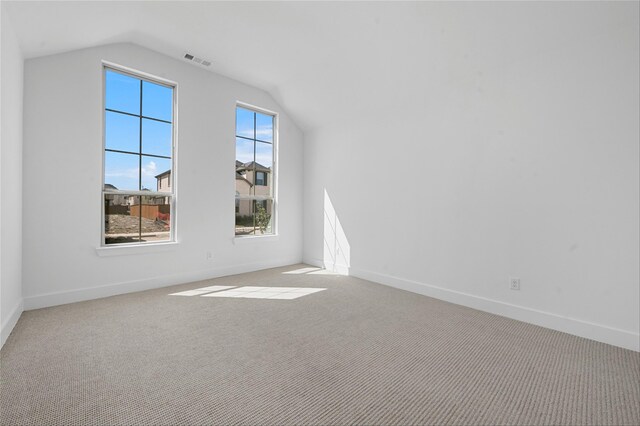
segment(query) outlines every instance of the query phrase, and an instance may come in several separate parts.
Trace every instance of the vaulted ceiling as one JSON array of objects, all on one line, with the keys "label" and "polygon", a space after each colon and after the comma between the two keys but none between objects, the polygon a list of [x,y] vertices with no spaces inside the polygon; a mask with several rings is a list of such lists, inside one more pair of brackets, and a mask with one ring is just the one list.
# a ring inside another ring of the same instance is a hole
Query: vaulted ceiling
[{"label": "vaulted ceiling", "polygon": [[210,70],[259,87],[269,92],[294,118],[304,130],[346,120],[359,121],[383,118],[391,107],[396,113],[415,108],[435,108],[449,90],[476,90],[487,73],[495,73],[511,64],[567,41],[579,39],[598,32],[633,25],[633,19],[597,3],[578,6],[572,3],[550,4],[527,3],[353,2],[124,2],[3,2],[20,41],[25,57],[30,58],[114,42],[132,42],[181,60],[186,51],[211,61]]}]

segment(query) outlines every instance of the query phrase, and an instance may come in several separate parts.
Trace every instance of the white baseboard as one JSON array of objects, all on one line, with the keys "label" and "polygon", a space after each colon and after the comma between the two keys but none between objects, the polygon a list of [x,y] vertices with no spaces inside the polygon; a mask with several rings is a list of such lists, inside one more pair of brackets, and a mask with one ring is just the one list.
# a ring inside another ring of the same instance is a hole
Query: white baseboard
[{"label": "white baseboard", "polygon": [[365,270],[350,267],[350,275],[370,281],[446,301],[536,325],[624,348],[640,352],[640,334],[630,331],[610,327],[603,325],[516,305],[453,290]]},{"label": "white baseboard", "polygon": [[20,299],[18,303],[14,308],[11,313],[8,319],[1,325],[0,332],[0,348],[2,348],[13,329],[17,323],[24,309],[23,299]]},{"label": "white baseboard", "polygon": [[192,271],[171,275],[167,275],[100,286],[31,296],[24,298],[24,310],[31,310],[112,296],[122,294],[170,286],[225,276],[238,274],[300,263],[300,257],[275,261],[253,262],[249,264],[229,265],[206,270]]}]

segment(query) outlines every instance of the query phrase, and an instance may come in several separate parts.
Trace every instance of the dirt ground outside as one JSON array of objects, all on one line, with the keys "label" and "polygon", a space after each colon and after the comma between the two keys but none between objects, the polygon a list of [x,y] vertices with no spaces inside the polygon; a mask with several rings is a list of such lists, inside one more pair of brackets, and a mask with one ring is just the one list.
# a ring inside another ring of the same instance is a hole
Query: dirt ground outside
[{"label": "dirt ground outside", "polygon": [[[106,244],[110,244],[145,241],[161,241],[170,239],[170,223],[159,220],[152,220],[147,218],[127,215],[106,215],[105,230],[105,239]],[[139,239],[140,223],[140,219],[142,222],[142,240]]]}]

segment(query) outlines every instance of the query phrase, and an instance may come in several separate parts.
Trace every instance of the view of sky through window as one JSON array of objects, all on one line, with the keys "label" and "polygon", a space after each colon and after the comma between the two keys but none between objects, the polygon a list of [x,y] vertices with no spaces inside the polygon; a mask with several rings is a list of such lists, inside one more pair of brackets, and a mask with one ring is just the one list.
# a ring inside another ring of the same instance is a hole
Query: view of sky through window
[{"label": "view of sky through window", "polygon": [[[273,134],[273,116],[259,113],[239,107],[238,106],[236,120],[236,159],[244,163],[254,161],[254,140],[256,141],[255,148],[255,161],[266,167],[273,167],[273,154],[272,150]],[[255,132],[254,129],[254,114],[255,116]]]},{"label": "view of sky through window", "polygon": [[168,87],[146,81],[110,70],[106,70],[105,111],[105,184],[109,184],[120,190],[140,190],[144,189],[155,190],[157,175],[171,169],[172,143],[173,89]]}]

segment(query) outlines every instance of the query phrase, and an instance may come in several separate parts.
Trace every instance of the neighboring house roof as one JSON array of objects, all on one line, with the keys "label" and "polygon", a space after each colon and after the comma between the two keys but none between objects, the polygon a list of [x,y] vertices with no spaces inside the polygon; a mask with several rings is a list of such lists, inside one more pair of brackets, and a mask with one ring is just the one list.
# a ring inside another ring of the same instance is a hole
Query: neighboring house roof
[{"label": "neighboring house roof", "polygon": [[168,170],[160,174],[155,176],[156,179],[163,177],[166,175],[172,174],[171,173],[171,169]]},{"label": "neighboring house roof", "polygon": [[236,161],[237,170],[253,170],[255,166],[255,170],[259,171],[263,171],[270,172],[270,168],[264,166],[259,163],[253,161],[251,162],[244,163],[239,166],[237,164],[241,162]]},{"label": "neighboring house roof", "polygon": [[111,184],[104,184],[104,190],[117,190],[118,188]]}]

